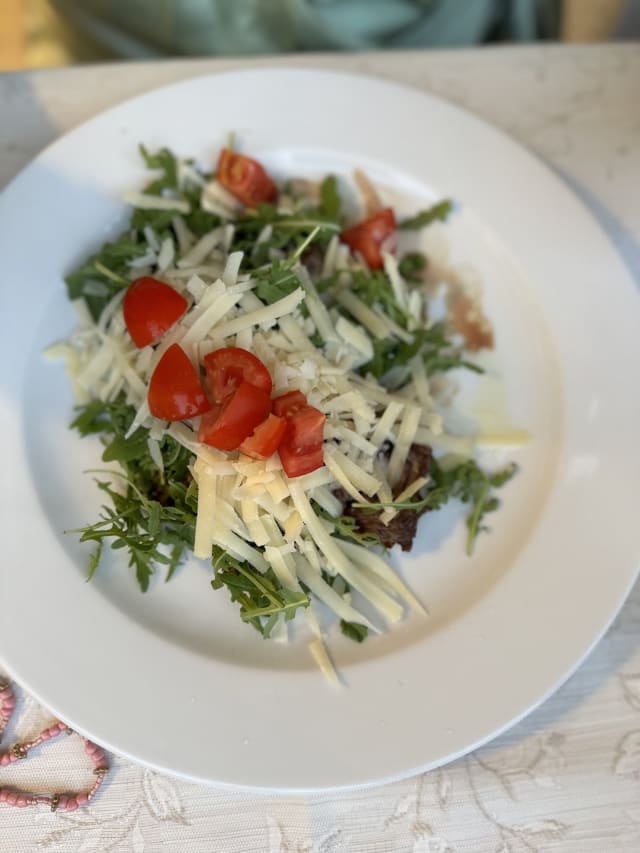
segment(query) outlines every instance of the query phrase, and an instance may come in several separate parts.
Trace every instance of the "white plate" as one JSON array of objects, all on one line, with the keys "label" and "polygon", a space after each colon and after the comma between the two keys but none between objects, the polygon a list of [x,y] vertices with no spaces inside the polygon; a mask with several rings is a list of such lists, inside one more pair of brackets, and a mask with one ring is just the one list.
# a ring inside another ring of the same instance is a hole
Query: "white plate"
[{"label": "white plate", "polygon": [[[120,754],[194,779],[250,788],[306,790],[385,781],[443,763],[497,734],[548,696],[582,660],[609,624],[633,582],[640,545],[637,515],[640,473],[636,428],[640,420],[640,310],[630,278],[600,228],[562,182],[518,145],[470,115],[435,98],[368,78],[324,73],[278,70],[205,77],[181,83],[129,101],[80,127],[47,149],[7,189],[0,200],[3,318],[0,438],[3,454],[0,655],[13,675],[68,723]],[[327,685],[301,642],[283,646],[263,641],[240,621],[225,592],[210,592],[206,567],[195,564],[143,597],[125,566],[104,567],[91,585],[83,582],[86,553],[64,530],[94,519],[100,501],[90,478],[80,472],[99,462],[98,446],[69,432],[71,398],[61,366],[43,361],[41,348],[70,329],[73,319],[64,291],[62,276],[125,222],[121,193],[144,180],[136,145],[167,146],[208,163],[233,129],[244,150],[264,161],[277,175],[347,173],[358,164],[402,207],[413,210],[441,196],[455,197],[463,207],[448,229],[454,261],[470,262],[482,280],[499,341],[493,364],[504,378],[508,405],[499,414],[533,433],[532,443],[517,456],[522,469],[470,560],[463,553],[463,526],[454,511],[426,519],[413,553],[400,570],[432,611],[430,620],[411,618],[389,633],[358,646],[337,634],[330,644],[346,686],[336,691]]]}]

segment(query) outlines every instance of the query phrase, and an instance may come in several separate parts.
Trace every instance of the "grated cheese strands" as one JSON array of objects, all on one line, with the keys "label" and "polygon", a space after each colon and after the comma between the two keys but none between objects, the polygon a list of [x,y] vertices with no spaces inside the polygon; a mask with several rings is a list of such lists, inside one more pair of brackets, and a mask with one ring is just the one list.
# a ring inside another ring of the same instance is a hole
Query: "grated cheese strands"
[{"label": "grated cheese strands", "polygon": [[236,252],[229,255],[222,276],[222,280],[227,287],[231,287],[237,283],[238,275],[243,256],[243,252]]},{"label": "grated cheese strands", "polygon": [[328,534],[320,519],[316,516],[303,491],[292,482],[290,488],[292,499],[318,549],[331,564],[333,569],[338,573],[354,588],[363,594],[380,613],[392,623],[398,621],[402,615],[402,607],[385,593],[366,580],[347,556],[341,542]]},{"label": "grated cheese strands", "polygon": [[158,241],[157,236],[154,230],[151,226],[148,225],[144,227],[143,231],[145,238],[151,249],[156,255],[160,248],[160,245]]},{"label": "grated cheese strands", "polygon": [[298,538],[303,533],[304,523],[299,513],[294,509],[289,515],[285,524],[283,534],[286,541],[291,542]]},{"label": "grated cheese strands", "polygon": [[162,473],[164,470],[164,462],[160,448],[159,441],[150,436],[147,440],[147,444],[150,455],[156,465]]},{"label": "grated cheese strands", "polygon": [[379,449],[385,441],[393,438],[393,427],[400,416],[404,408],[403,404],[391,400],[388,404],[384,412],[378,421],[369,439],[374,446]]},{"label": "grated cheese strands", "polygon": [[124,298],[125,291],[123,290],[115,294],[102,312],[97,324],[97,329],[101,332],[105,332],[109,324],[120,307]]},{"label": "grated cheese strands", "polygon": [[361,466],[357,464],[350,458],[344,455],[339,451],[335,451],[332,455],[350,480],[365,494],[370,496],[376,493],[379,489],[382,482],[366,472]]},{"label": "grated cheese strands", "polygon": [[478,434],[475,439],[478,446],[488,448],[492,447],[503,448],[518,448],[526,446],[531,441],[531,437],[528,431],[516,428],[509,428],[502,430],[483,433]]},{"label": "grated cheese strands", "polygon": [[377,630],[364,615],[348,604],[322,577],[321,573],[313,568],[301,555],[295,557],[297,574],[299,578],[323,604],[327,606],[340,618],[346,621],[361,624],[376,632]]},{"label": "grated cheese strands", "polygon": [[204,185],[200,198],[201,206],[205,211],[216,214],[226,219],[231,219],[238,215],[242,210],[242,204],[215,179]]},{"label": "grated cheese strands", "polygon": [[265,556],[268,563],[273,570],[282,586],[287,589],[296,591],[300,590],[300,585],[296,577],[295,573],[288,564],[280,547],[266,544],[264,551]]},{"label": "grated cheese strands", "polygon": [[340,686],[340,682],[335,668],[328,653],[326,646],[321,639],[317,638],[309,642],[309,649],[316,663],[328,682],[335,687]]},{"label": "grated cheese strands", "polygon": [[342,316],[337,319],[335,326],[336,331],[345,343],[354,349],[362,357],[361,361],[366,363],[372,359],[374,354],[373,343],[362,327],[352,323]]},{"label": "grated cheese strands", "polygon": [[325,450],[325,464],[330,471],[337,482],[356,502],[364,502],[365,498],[351,481],[337,458],[338,452],[334,450],[330,451],[328,447]]},{"label": "grated cheese strands", "polygon": [[387,252],[382,252],[384,269],[388,277],[398,304],[406,311],[409,306],[409,296],[407,286],[399,271],[396,258],[391,254]]},{"label": "grated cheese strands", "polygon": [[325,342],[333,342],[337,341],[337,336],[328,312],[322,301],[320,299],[316,289],[305,267],[298,265],[294,270],[307,295],[306,305],[312,318],[318,332]]},{"label": "grated cheese strands", "polygon": [[[428,484],[429,479],[425,477],[420,477],[415,480],[395,497],[394,502],[400,503],[407,501]],[[386,525],[397,515],[398,510],[389,506],[381,513],[380,518],[381,522]]]},{"label": "grated cheese strands", "polygon": [[325,438],[335,438],[350,445],[360,453],[371,456],[377,452],[378,448],[374,443],[365,438],[357,432],[339,422],[332,420],[325,424]]},{"label": "grated cheese strands", "polygon": [[[217,214],[223,222],[203,235],[192,233],[184,217],[193,209],[186,199],[142,192],[127,193],[127,202],[142,210],[170,211],[171,229],[164,238],[150,225],[130,231],[140,253],[128,259],[125,280],[105,265],[96,269],[122,289],[107,302],[110,291],[100,280],[88,280],[82,293],[100,298],[106,305],[95,323],[83,299],[74,303],[79,325],[68,342],[51,348],[50,356],[64,358],[77,401],[124,399],[136,409],[127,437],[144,427],[148,457],[161,473],[165,467],[161,445],[167,435],[189,453],[188,469],[197,486],[193,555],[210,562],[214,548],[251,570],[267,575],[262,594],[272,582],[284,596],[305,591],[339,618],[379,633],[371,618],[393,624],[401,620],[407,606],[424,615],[424,607],[386,560],[370,547],[348,540],[343,496],[362,504],[392,503],[413,443],[426,444],[437,451],[470,458],[477,447],[518,447],[529,439],[525,432],[510,427],[481,435],[457,436],[446,432],[435,401],[443,402],[447,386],[442,374],[428,379],[421,349],[408,361],[403,351],[378,382],[379,356],[400,343],[421,343],[416,333],[432,315],[433,294],[406,281],[387,242],[381,246],[384,269],[371,281],[371,289],[359,289],[367,268],[362,258],[341,242],[336,223],[327,223],[323,233],[334,232],[329,241],[294,229],[312,227],[320,200],[319,182],[279,197],[279,218],[267,223],[260,209],[248,210],[215,179],[207,181],[193,164],[179,158],[177,162],[178,192],[200,191],[200,210]],[[170,424],[152,417],[147,398],[149,380],[166,351],[176,342],[183,348],[204,380],[203,358],[218,347],[235,346],[253,353],[267,367],[273,382],[273,396],[299,390],[324,416],[324,465],[309,474],[289,479],[277,452],[263,462],[236,451],[224,452],[198,442],[199,417]],[[121,311],[125,284],[143,273],[160,277],[188,300],[187,312],[154,344],[140,349],[133,345]],[[340,683],[317,618],[311,607],[302,612],[311,632],[310,652],[331,683]],[[288,640],[290,609],[274,599],[257,617],[265,634],[279,642]],[[418,476],[394,498],[396,503],[410,501],[430,486],[427,476]],[[237,229],[234,220],[256,216],[256,236],[245,252],[234,251],[234,243],[245,246],[245,232]],[[360,172],[356,179],[371,211],[383,205],[367,178]],[[291,278],[262,264],[264,259],[283,261],[299,284],[290,294]],[[324,254],[307,268],[299,261],[309,245]],[[379,513],[381,523],[390,524],[399,511],[388,506]],[[283,249],[282,230],[292,227],[292,242]],[[385,312],[392,293],[399,310]],[[377,290],[382,275],[386,290]],[[218,565],[218,578],[228,570]]]},{"label": "grated cheese strands", "polygon": [[208,336],[215,327],[226,315],[233,306],[241,299],[241,293],[223,293],[209,306],[184,335],[180,342],[184,348],[195,345],[202,339]]},{"label": "grated cheese strands", "polygon": [[123,197],[124,202],[136,208],[148,210],[175,211],[179,213],[186,214],[191,213],[191,205],[187,202],[183,200],[154,195],[150,195],[139,192],[126,192]]},{"label": "grated cheese strands", "polygon": [[339,303],[350,312],[355,319],[376,338],[382,340],[390,337],[391,333],[389,325],[380,315],[376,313],[365,303],[360,298],[350,291],[343,290],[339,292],[336,298]]},{"label": "grated cheese strands", "polygon": [[[300,287],[287,296],[269,305],[265,305],[257,310],[244,314],[220,324],[215,332],[221,337],[227,337],[236,334],[244,328],[274,322],[281,316],[291,313],[304,298],[304,292]],[[245,294],[244,299],[254,294]]]},{"label": "grated cheese strands", "polygon": [[410,448],[414,441],[420,419],[421,410],[415,406],[408,405],[405,410],[398,433],[396,442],[389,460],[387,477],[392,486],[398,481],[405,461]]},{"label": "grated cheese strands", "polygon": [[202,236],[177,263],[179,269],[195,267],[204,261],[216,246],[218,246],[224,237],[224,230],[221,226]]},{"label": "grated cheese strands", "polygon": [[186,223],[182,217],[173,217],[172,224],[178,242],[178,246],[181,253],[186,253],[195,241],[194,236],[186,224]]},{"label": "grated cheese strands", "polygon": [[212,551],[213,534],[216,504],[216,478],[206,464],[198,457],[194,466],[194,475],[198,484],[198,503],[196,519],[194,553],[196,557],[206,559],[210,558]]},{"label": "grated cheese strands", "polygon": [[435,449],[447,453],[453,453],[460,456],[469,457],[473,455],[476,444],[480,444],[478,436],[459,436],[443,433],[438,434],[427,428],[419,427],[416,431],[415,441],[418,443],[430,446]]},{"label": "grated cheese strands", "polygon": [[367,569],[380,578],[400,597],[413,607],[419,613],[426,615],[426,611],[424,607],[386,562],[370,549],[350,542],[343,542],[344,550],[358,566]]},{"label": "grated cheese strands", "polygon": [[165,237],[160,246],[160,250],[158,253],[158,271],[163,272],[173,264],[176,254],[176,248],[171,237]]}]

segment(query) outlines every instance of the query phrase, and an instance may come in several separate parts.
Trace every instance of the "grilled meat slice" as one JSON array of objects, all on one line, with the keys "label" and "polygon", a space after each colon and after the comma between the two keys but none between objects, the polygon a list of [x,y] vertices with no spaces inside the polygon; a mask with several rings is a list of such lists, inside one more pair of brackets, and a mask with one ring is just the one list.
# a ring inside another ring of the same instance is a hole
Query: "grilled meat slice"
[{"label": "grilled meat slice", "polygon": [[[334,493],[342,501],[344,514],[354,518],[359,532],[369,532],[378,535],[383,546],[388,547],[399,544],[404,551],[410,551],[416,533],[418,518],[423,513],[409,509],[399,510],[392,520],[386,526],[381,520],[382,511],[374,512],[354,507],[352,498],[341,488]],[[412,444],[398,482],[393,493],[394,498],[418,478],[427,476],[431,467],[432,453],[431,448],[425,445]],[[385,445],[381,451],[389,455],[391,451],[391,445]]]}]

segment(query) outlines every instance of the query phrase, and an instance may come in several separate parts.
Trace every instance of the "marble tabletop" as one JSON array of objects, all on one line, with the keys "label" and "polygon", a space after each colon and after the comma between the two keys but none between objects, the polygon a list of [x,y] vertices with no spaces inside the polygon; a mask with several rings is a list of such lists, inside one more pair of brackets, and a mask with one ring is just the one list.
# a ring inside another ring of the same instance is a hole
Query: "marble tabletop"
[{"label": "marble tabletop", "polygon": [[[407,851],[414,853],[595,853],[640,851],[640,587],[638,583],[607,635],[568,682],[534,713],[491,744],[440,769],[391,785],[335,795],[276,796],[217,790],[166,777],[118,758],[97,800],[74,814],[53,813],[44,807],[17,810],[0,804],[0,853],[19,851],[152,851],[304,853]],[[290,65],[358,71],[401,82],[449,99],[503,129],[550,164],[592,210],[640,284],[640,48],[638,44],[588,46],[538,46],[446,51],[294,56],[251,60],[170,60],[0,75],[0,188],[46,145],[85,119],[130,96],[178,79],[245,66]],[[83,759],[76,737],[70,737],[20,768],[0,768],[0,784],[48,791],[89,787],[90,768]],[[52,717],[31,698],[18,690],[18,712],[6,739],[32,734]]]}]

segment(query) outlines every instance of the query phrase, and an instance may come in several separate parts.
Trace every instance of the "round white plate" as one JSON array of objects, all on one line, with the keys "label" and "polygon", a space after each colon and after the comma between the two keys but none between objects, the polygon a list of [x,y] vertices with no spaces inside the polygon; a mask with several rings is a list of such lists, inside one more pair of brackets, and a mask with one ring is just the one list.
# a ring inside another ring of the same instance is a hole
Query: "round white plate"
[{"label": "round white plate", "polygon": [[[250,788],[305,790],[382,782],[443,763],[501,732],[554,691],[596,643],[616,613],[634,580],[640,547],[637,430],[640,419],[640,309],[631,280],[602,231],[563,183],[522,148],[481,121],[436,98],[363,77],[313,72],[272,70],[210,76],[181,83],[134,99],[90,121],[49,147],[7,188],[0,200],[1,313],[3,318],[0,441],[3,451],[0,657],[10,672],[67,723],[122,755],[194,779]],[[446,195],[461,205],[445,230],[453,263],[481,281],[498,337],[488,377],[466,393],[470,412],[491,398],[495,419],[529,429],[533,441],[515,455],[522,471],[504,490],[504,508],[489,518],[492,531],[481,536],[472,559],[464,555],[464,525],[455,509],[425,518],[414,550],[399,569],[432,612],[429,620],[412,616],[392,631],[358,646],[335,632],[329,645],[345,685],[332,690],[299,640],[286,646],[264,641],[241,622],[225,591],[211,592],[207,565],[190,563],[166,586],[160,577],[143,597],[125,563],[102,566],[92,584],[84,583],[86,552],[65,530],[95,520],[100,497],[85,469],[99,465],[99,446],[68,431],[72,404],[63,368],[42,359],[41,349],[70,330],[73,319],[62,276],[126,222],[120,194],[145,181],[136,145],[167,146],[209,164],[232,130],[243,148],[281,177],[365,170],[389,199],[408,212]],[[503,377],[504,398],[496,398],[494,373]]]}]

